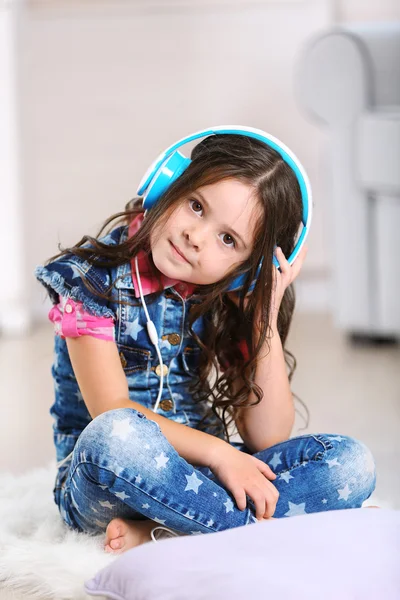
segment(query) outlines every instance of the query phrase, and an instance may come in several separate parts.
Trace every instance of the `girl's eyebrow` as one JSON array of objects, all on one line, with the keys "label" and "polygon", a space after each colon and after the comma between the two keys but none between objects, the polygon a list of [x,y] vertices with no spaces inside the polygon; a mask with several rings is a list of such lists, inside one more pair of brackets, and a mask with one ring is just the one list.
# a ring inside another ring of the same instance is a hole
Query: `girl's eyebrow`
[{"label": "girl's eyebrow", "polygon": [[[245,249],[247,249],[247,246],[240,234],[230,227],[225,225],[221,226],[228,231],[227,232],[234,234],[241,242]],[[198,191],[197,190],[194,194],[199,196],[202,201],[206,206],[207,209],[212,212],[212,210],[209,204],[203,195]]]}]

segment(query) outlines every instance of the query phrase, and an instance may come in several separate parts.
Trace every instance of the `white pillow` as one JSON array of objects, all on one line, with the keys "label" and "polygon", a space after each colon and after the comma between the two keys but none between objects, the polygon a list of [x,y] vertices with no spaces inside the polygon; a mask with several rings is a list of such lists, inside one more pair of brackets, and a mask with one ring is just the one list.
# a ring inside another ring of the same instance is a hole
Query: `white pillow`
[{"label": "white pillow", "polygon": [[345,509],[267,521],[211,534],[190,535],[147,543],[124,553],[85,584],[86,593],[95,596],[101,595],[114,600],[251,600],[260,598],[310,600],[400,600],[400,511],[385,509]]}]

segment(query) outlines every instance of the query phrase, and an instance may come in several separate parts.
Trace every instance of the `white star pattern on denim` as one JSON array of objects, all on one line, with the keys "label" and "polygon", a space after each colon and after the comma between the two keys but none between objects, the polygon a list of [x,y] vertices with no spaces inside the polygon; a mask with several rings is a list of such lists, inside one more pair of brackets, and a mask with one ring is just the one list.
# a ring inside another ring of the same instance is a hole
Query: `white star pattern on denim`
[{"label": "white star pattern on denim", "polygon": [[73,394],[76,398],[78,402],[83,402],[83,397],[80,391],[79,390]]},{"label": "white star pattern on denim", "polygon": [[130,418],[124,418],[126,419],[116,420],[112,421],[113,428],[111,433],[111,437],[115,436],[120,438],[122,441],[126,441],[132,432],[134,432],[134,429],[130,423]]},{"label": "white star pattern on denim", "polygon": [[73,265],[69,265],[73,273],[72,279],[78,278],[81,279],[82,277],[80,273],[80,271],[77,266]]},{"label": "white star pattern on denim", "polygon": [[331,460],[327,460],[324,462],[328,463],[330,469],[331,468],[334,466],[341,466],[341,463],[339,463],[337,458],[335,458]]},{"label": "white star pattern on denim", "polygon": [[272,459],[271,460],[268,464],[272,466],[274,468],[276,468],[276,466],[282,463],[280,457],[282,453],[283,452],[275,452]]},{"label": "white star pattern on denim", "polygon": [[322,502],[324,504],[328,503],[327,502],[327,499],[323,499]]},{"label": "white star pattern on denim", "polygon": [[217,493],[215,492],[214,491],[213,496],[217,497]]},{"label": "white star pattern on denim", "polygon": [[281,479],[282,479],[287,483],[289,483],[289,480],[294,478],[289,471],[288,471],[281,473],[280,478]]},{"label": "white star pattern on denim", "polygon": [[184,416],[179,416],[174,419],[175,421],[176,422],[184,424],[188,421],[187,420]]},{"label": "white star pattern on denim", "polygon": [[195,472],[193,472],[191,476],[185,475],[185,476],[187,480],[187,484],[185,489],[184,491],[192,490],[197,494],[198,494],[198,490],[200,485],[204,483],[203,482],[202,480],[198,478]]},{"label": "white star pattern on denim", "polygon": [[150,505],[147,503],[146,503],[142,505],[142,508],[146,509],[150,508]]},{"label": "white star pattern on denim", "polygon": [[107,489],[107,485],[100,485],[99,487],[103,490]]},{"label": "white star pattern on denim", "polygon": [[125,330],[126,334],[133,338],[136,342],[139,332],[143,330],[143,328],[139,323],[139,319],[137,318],[132,322],[127,322],[125,325]]},{"label": "white star pattern on denim", "polygon": [[164,520],[154,517],[152,517],[152,520],[158,523],[166,525],[165,524],[165,518]]},{"label": "white star pattern on denim", "polygon": [[101,521],[96,519],[95,521],[96,525],[98,525],[100,527],[107,527],[107,523],[105,523]]},{"label": "white star pattern on denim", "polygon": [[137,475],[135,479],[135,483],[140,484],[142,482],[142,478],[140,474],[138,475]]},{"label": "white star pattern on denim", "polygon": [[285,516],[295,516],[305,514],[305,503],[296,504],[289,501],[288,503],[289,507],[289,511],[285,513]]},{"label": "white star pattern on denim", "polygon": [[115,496],[119,498],[123,501],[128,498],[130,498],[129,494],[128,496],[124,491],[120,492],[116,492],[115,495]]},{"label": "white star pattern on denim", "polygon": [[341,499],[347,501],[349,496],[352,492],[349,487],[347,483],[346,486],[344,488],[336,490],[339,492],[338,500]]},{"label": "white star pattern on denim", "polygon": [[332,440],[336,441],[341,442],[344,438],[340,436],[329,436],[330,438],[330,440]]},{"label": "white star pattern on denim", "polygon": [[166,463],[170,460],[169,459],[163,452],[161,454],[155,457],[154,458],[157,463],[157,469],[164,468],[166,467]]},{"label": "white star pattern on denim", "polygon": [[234,512],[233,511],[234,506],[232,500],[229,498],[228,497],[225,503],[223,503],[226,508],[226,513],[230,512]]},{"label": "white star pattern on denim", "polygon": [[111,509],[115,506],[115,504],[111,504],[108,500],[106,501],[99,501],[99,503],[102,507],[106,508]]},{"label": "white star pattern on denim", "polygon": [[214,523],[214,522],[211,518],[207,523],[207,527],[211,527]]},{"label": "white star pattern on denim", "polygon": [[189,510],[184,516],[188,518],[189,519],[194,519],[194,514],[193,517],[191,514],[190,516]]}]

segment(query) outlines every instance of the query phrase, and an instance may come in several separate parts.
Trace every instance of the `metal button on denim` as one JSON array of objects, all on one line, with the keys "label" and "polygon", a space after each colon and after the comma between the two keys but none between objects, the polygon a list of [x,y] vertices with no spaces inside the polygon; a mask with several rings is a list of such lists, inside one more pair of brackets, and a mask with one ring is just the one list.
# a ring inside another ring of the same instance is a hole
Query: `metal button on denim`
[{"label": "metal button on denim", "polygon": [[172,333],[167,336],[168,340],[169,341],[171,345],[177,345],[179,344],[181,340],[181,336],[177,333]]},{"label": "metal button on denim", "polygon": [[160,402],[160,408],[161,406],[162,410],[167,411],[171,410],[173,407],[173,403],[171,399],[165,399]]},{"label": "metal button on denim", "polygon": [[[163,375],[166,376],[169,370],[167,365],[163,364]],[[155,369],[156,374],[159,376],[161,375],[161,369],[160,365],[157,365],[157,367]]]}]

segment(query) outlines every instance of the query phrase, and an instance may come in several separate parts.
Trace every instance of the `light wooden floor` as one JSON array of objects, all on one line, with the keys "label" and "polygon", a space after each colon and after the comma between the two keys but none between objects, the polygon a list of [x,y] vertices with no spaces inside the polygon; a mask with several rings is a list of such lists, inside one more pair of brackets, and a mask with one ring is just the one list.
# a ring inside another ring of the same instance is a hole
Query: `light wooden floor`
[{"label": "light wooden floor", "polygon": [[[382,348],[356,347],[349,344],[344,336],[334,328],[328,315],[297,315],[294,319],[287,346],[296,356],[298,364],[291,388],[308,406],[310,413],[310,424],[306,430],[301,430],[304,421],[297,416],[293,436],[310,432],[339,433],[353,436],[365,442],[373,452],[377,465],[377,486],[375,496],[392,507],[400,509],[400,346]],[[0,339],[0,422],[1,426],[0,447],[0,470],[19,473],[36,466],[47,465],[54,457],[52,437],[52,422],[48,410],[52,402],[53,386],[50,371],[52,360],[53,336],[51,324],[46,323],[35,328],[31,335],[17,339]]]}]

